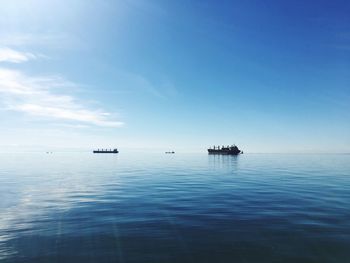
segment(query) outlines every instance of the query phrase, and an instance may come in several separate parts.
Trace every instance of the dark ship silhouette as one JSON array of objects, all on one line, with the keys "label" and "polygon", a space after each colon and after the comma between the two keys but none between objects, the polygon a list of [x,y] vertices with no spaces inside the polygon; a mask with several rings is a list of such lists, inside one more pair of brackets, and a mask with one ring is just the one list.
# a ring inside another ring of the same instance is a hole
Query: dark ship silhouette
[{"label": "dark ship silhouette", "polygon": [[208,151],[209,154],[221,154],[234,155],[243,154],[243,150],[242,152],[236,145],[232,145],[230,146],[226,146],[228,147],[222,146],[223,147],[217,146],[213,146],[213,148],[209,148]]},{"label": "dark ship silhouette", "polygon": [[112,150],[112,149],[107,150],[109,149],[103,149],[93,150],[93,153],[118,153],[119,151],[115,148],[115,149]]}]

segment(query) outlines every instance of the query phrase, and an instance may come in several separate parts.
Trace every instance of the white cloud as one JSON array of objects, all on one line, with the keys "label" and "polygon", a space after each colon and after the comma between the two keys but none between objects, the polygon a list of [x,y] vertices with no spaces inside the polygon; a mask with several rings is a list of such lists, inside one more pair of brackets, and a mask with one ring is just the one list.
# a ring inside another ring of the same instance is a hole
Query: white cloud
[{"label": "white cloud", "polygon": [[88,108],[71,96],[64,94],[58,94],[57,91],[62,91],[61,87],[72,87],[75,83],[68,82],[62,78],[53,76],[41,77],[33,77],[26,75],[19,71],[0,68],[0,91],[1,97],[6,106],[7,110],[19,111],[34,116],[44,118],[89,124],[107,127],[117,127],[123,125],[123,122],[115,121],[110,119],[110,113],[98,109],[94,110]]},{"label": "white cloud", "polygon": [[25,62],[32,59],[35,59],[36,57],[34,54],[25,52],[21,52],[5,47],[1,48],[0,46],[0,62],[5,62],[20,63]]},{"label": "white cloud", "polygon": [[100,126],[114,127],[123,124],[120,122],[116,122],[105,120],[104,116],[108,114],[102,112],[83,109],[75,109],[51,106],[32,104],[22,104],[17,106],[13,109],[25,112],[32,115],[69,120],[78,121],[86,123],[91,123]]}]

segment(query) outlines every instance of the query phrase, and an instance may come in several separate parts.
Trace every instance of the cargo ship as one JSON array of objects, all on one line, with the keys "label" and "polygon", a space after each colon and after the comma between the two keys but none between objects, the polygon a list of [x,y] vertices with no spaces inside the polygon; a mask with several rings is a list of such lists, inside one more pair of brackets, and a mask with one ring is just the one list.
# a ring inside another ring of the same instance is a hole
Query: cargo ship
[{"label": "cargo ship", "polygon": [[113,149],[101,149],[93,150],[93,153],[118,153],[119,151],[118,152],[117,148]]},{"label": "cargo ship", "polygon": [[208,151],[209,154],[221,154],[234,155],[243,154],[243,150],[242,152],[236,145],[232,145],[230,146],[221,146],[223,147],[217,146],[213,146],[213,148],[209,148]]}]

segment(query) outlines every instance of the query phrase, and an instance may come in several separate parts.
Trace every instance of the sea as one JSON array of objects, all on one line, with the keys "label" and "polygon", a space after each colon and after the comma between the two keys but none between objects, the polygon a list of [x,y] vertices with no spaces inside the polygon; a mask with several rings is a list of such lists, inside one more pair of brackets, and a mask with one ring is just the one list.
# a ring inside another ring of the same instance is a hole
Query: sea
[{"label": "sea", "polygon": [[122,262],[148,262],[152,263],[177,262],[257,262],[262,263],[285,262],[308,262],[350,262],[350,154],[245,154],[237,156],[178,153],[173,154],[155,153],[124,153],[117,154],[95,154],[88,152],[64,153],[0,153],[0,263],[25,262]]}]

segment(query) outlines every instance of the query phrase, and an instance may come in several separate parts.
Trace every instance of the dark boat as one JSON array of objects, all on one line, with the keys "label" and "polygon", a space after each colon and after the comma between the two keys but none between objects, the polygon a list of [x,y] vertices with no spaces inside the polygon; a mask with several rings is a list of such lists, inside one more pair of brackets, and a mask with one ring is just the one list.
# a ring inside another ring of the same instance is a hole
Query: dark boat
[{"label": "dark boat", "polygon": [[165,154],[174,154],[176,152],[172,151],[167,151],[169,152],[165,152]]},{"label": "dark boat", "polygon": [[236,145],[230,145],[232,146],[223,147],[225,146],[219,147],[221,146],[213,146],[213,148],[209,148],[208,151],[209,154],[221,154],[234,155],[243,154],[243,150],[242,152]]},{"label": "dark boat", "polygon": [[115,148],[115,149],[112,150],[112,149],[107,150],[109,149],[103,149],[93,150],[93,153],[118,153],[119,151]]}]

